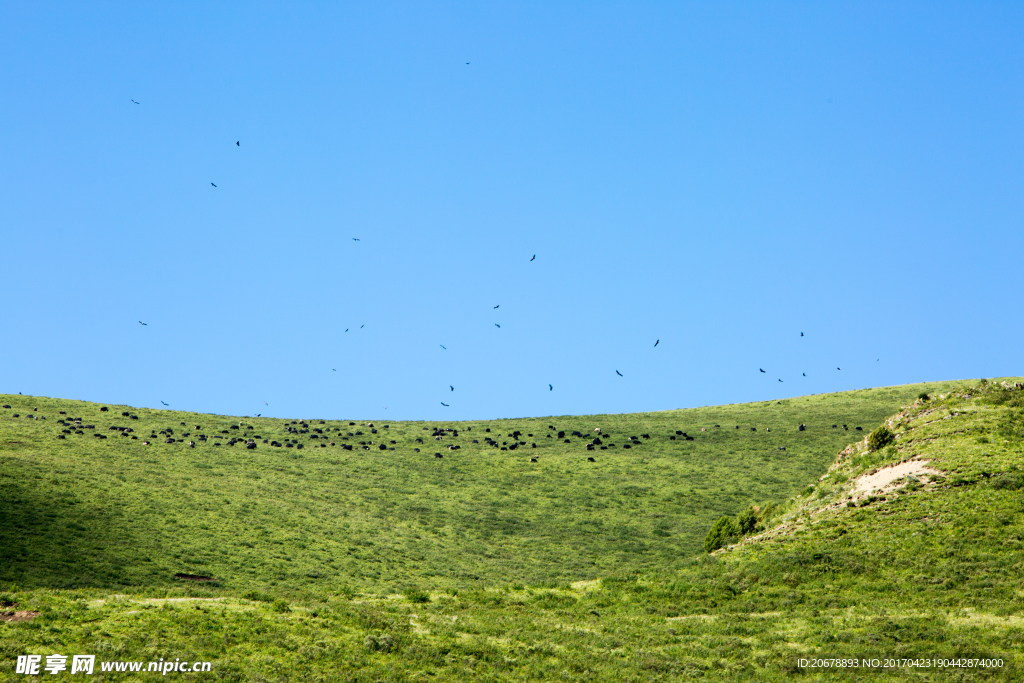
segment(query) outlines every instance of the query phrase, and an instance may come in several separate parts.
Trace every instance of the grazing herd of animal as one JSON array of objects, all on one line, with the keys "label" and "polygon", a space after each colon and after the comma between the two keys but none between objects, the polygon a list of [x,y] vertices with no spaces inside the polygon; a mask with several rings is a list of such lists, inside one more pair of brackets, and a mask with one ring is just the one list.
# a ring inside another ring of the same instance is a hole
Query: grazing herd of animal
[{"label": "grazing herd of animal", "polygon": [[[422,426],[417,430],[417,423],[399,423],[394,431],[391,424],[358,423],[350,421],[260,419],[258,426],[251,420],[228,421],[218,416],[203,416],[203,421],[219,423],[208,427],[179,421],[172,425],[165,425],[167,414],[157,411],[141,417],[132,411],[122,411],[115,420],[106,406],[98,408],[100,414],[90,417],[70,416],[66,410],[59,410],[55,419],[49,420],[35,407],[22,409],[25,414],[5,403],[1,414],[12,420],[28,420],[51,431],[58,441],[90,436],[99,441],[114,437],[117,441],[142,447],[202,448],[207,447],[241,447],[252,451],[262,447],[276,449],[334,448],[349,451],[402,452],[416,454],[427,451],[425,437],[434,441],[433,457],[441,459],[444,451],[478,453],[488,450],[507,452],[530,449],[530,463],[538,463],[540,452],[561,443],[563,453],[575,443],[587,457],[587,462],[596,462],[596,453],[614,449],[629,450],[660,441],[662,446],[670,446],[670,442],[694,442],[696,437],[681,429],[668,430],[666,434],[647,433],[614,435],[598,426],[589,435],[578,429],[569,431],[550,424],[541,435],[510,427],[503,421],[501,427],[482,424],[457,426]],[[701,427],[699,434],[723,428],[716,424],[712,427]],[[796,429],[797,433],[806,431],[807,426],[801,423]],[[750,432],[758,432],[759,428],[751,425]],[[772,432],[772,427],[763,427],[764,432]]]}]

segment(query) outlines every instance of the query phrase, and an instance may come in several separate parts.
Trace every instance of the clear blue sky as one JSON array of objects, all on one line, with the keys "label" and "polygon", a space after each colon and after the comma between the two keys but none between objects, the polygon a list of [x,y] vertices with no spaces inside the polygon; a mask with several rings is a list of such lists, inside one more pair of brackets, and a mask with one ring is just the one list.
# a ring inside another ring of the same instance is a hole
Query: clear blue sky
[{"label": "clear blue sky", "polygon": [[0,334],[0,391],[209,412],[312,418],[458,419],[644,411],[762,399],[928,380],[1022,374],[1024,265],[1024,5],[1017,3],[420,3],[218,3],[29,3],[0,5]]}]

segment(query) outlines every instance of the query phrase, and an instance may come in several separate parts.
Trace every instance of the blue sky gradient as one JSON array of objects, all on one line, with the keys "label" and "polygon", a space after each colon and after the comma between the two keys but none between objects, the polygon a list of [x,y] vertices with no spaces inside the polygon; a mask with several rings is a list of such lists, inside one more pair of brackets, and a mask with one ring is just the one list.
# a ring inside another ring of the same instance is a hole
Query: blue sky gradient
[{"label": "blue sky gradient", "polygon": [[454,419],[629,412],[728,403],[929,380],[1021,374],[1024,183],[1024,6],[1016,3],[375,3],[197,4],[184,8],[152,4],[9,3],[0,7],[0,56],[5,67],[0,124],[1,391],[218,413],[327,418]]}]

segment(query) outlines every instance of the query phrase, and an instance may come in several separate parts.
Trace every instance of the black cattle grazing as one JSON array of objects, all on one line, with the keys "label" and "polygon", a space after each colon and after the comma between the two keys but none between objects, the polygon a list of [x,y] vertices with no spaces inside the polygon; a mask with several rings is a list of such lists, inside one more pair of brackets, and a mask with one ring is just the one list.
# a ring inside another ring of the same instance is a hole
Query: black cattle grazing
[{"label": "black cattle grazing", "polygon": [[778,448],[779,451],[785,451],[786,449],[787,448],[783,446]]},{"label": "black cattle grazing", "polygon": [[676,430],[675,434],[678,436],[678,435],[682,435],[685,433],[680,430]]},{"label": "black cattle grazing", "polygon": [[532,443],[531,446],[533,448],[537,448],[537,447],[536,443]]},{"label": "black cattle grazing", "polygon": [[591,442],[591,444],[596,445],[600,445],[603,443],[600,438],[594,438]]},{"label": "black cattle grazing", "polygon": [[[3,407],[5,409],[10,409],[11,407],[10,405],[6,404],[4,404]],[[62,414],[65,414],[63,412],[62,410]]]},{"label": "black cattle grazing", "polygon": [[100,408],[101,413],[102,412],[106,412],[109,410],[108,407],[104,406]]},{"label": "black cattle grazing", "polygon": [[756,428],[755,427],[751,427],[750,430],[756,432]]},{"label": "black cattle grazing", "polygon": [[120,414],[124,417],[127,417],[131,414],[128,412],[123,412]]},{"label": "black cattle grazing", "polygon": [[[419,448],[415,448],[412,450],[417,453],[421,452]],[[347,447],[350,451],[351,447],[351,446],[347,446]]]},{"label": "black cattle grazing", "polygon": [[842,427],[843,429],[848,431],[848,426],[845,424],[843,424]]},{"label": "black cattle grazing", "polygon": [[805,431],[806,428],[804,424],[800,424],[798,428],[799,431]]},{"label": "black cattle grazing", "polygon": [[56,437],[59,439],[66,439],[66,436],[63,434],[61,434]]},{"label": "black cattle grazing", "polygon": [[441,453],[437,452],[433,455],[435,455],[435,458],[443,458],[443,456]]},{"label": "black cattle grazing", "polygon": [[530,462],[533,463],[539,462],[538,461],[538,459],[534,457],[535,458],[530,458]]},{"label": "black cattle grazing", "polygon": [[587,460],[589,462],[596,462],[594,458],[592,457],[588,457]]},{"label": "black cattle grazing", "polygon": [[837,426],[838,425],[835,424],[831,425],[831,428],[837,428]]},{"label": "black cattle grazing", "polygon": [[378,447],[379,450],[387,450],[387,446],[384,444],[380,444]]},{"label": "black cattle grazing", "polygon": [[565,436],[565,431],[559,431],[557,434],[558,438],[564,438]]},{"label": "black cattle grazing", "polygon": [[862,427],[856,425],[855,430],[860,431],[862,430]]},{"label": "black cattle grazing", "polygon": [[587,444],[586,446],[586,450],[590,451],[594,450],[595,446],[591,444]]},{"label": "black cattle grazing", "polygon": [[670,440],[676,440],[676,436],[672,435],[674,436],[669,436]]}]

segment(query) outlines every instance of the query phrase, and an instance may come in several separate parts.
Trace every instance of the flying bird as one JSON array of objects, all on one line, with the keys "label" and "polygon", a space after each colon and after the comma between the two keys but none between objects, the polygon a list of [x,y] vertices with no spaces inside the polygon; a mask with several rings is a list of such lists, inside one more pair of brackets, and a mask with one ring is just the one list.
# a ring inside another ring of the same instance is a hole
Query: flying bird
[{"label": "flying bird", "polygon": [[446,347],[443,345],[439,345],[442,349],[446,350]]},{"label": "flying bird", "polygon": [[446,407],[450,407],[449,404],[447,404],[443,402],[441,402],[441,405]]},{"label": "flying bird", "polygon": [[236,146],[240,146],[240,141],[236,141]]},{"label": "flying bird", "polygon": [[499,328],[500,330],[500,324],[495,323],[495,326]]},{"label": "flying bird", "polygon": [[348,328],[345,330],[346,334],[349,330],[349,328]]},{"label": "flying bird", "polygon": [[142,321],[138,321],[140,325],[145,326],[148,324]]},{"label": "flying bird", "polygon": [[655,348],[660,343],[660,339],[658,340],[656,340],[656,342],[654,346]]},{"label": "flying bird", "polygon": [[622,373],[617,370],[616,369],[615,373],[621,377],[623,376]]},{"label": "flying bird", "polygon": [[169,406],[170,405],[166,403],[161,400],[160,402],[165,406]]},{"label": "flying bird", "polygon": [[451,391],[454,391],[454,388],[451,384],[450,387]]},{"label": "flying bird", "polygon": [[496,309],[500,307],[500,306],[501,305],[497,305],[492,308]]},{"label": "flying bird", "polygon": [[361,329],[366,326],[365,325],[365,324],[364,324],[360,326],[360,330]]},{"label": "flying bird", "polygon": [[765,373],[765,371],[764,370],[759,368],[761,373]]},{"label": "flying bird", "polygon": [[336,372],[337,370],[332,368],[333,369],[331,370]]},{"label": "flying bird", "polygon": [[211,181],[211,185],[216,188],[218,186],[212,182]]},{"label": "flying bird", "polygon": [[265,405],[269,405],[266,401],[265,404]]},{"label": "flying bird", "polygon": [[801,338],[802,336],[803,338],[804,334],[802,331],[800,334]]},{"label": "flying bird", "polygon": [[783,382],[783,380],[779,379],[778,380],[779,382]]},{"label": "flying bird", "polygon": [[534,259],[535,260],[536,257],[535,253],[532,258],[530,259],[531,263]]},{"label": "flying bird", "polygon": [[840,367],[836,367],[838,368],[836,369],[841,371],[841,368]]},{"label": "flying bird", "polygon": [[802,376],[806,377],[806,373],[802,373]]},{"label": "flying bird", "polygon": [[355,241],[361,241],[361,239],[359,238],[352,238],[354,242]]},{"label": "flying bird", "polygon": [[549,386],[549,391],[553,391],[553,387],[550,383]]},{"label": "flying bird", "polygon": [[136,104],[140,104],[139,102],[134,100],[133,98],[131,101]]}]

